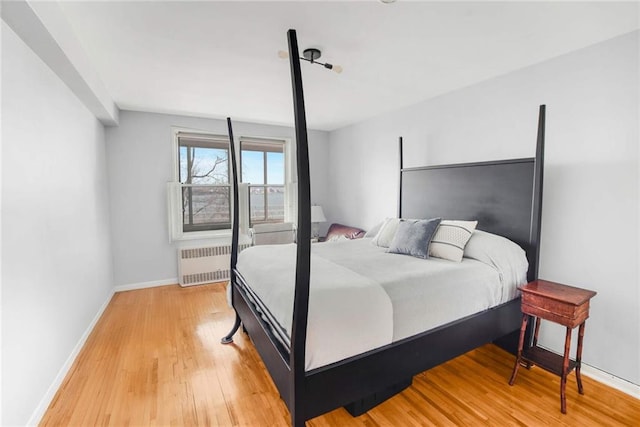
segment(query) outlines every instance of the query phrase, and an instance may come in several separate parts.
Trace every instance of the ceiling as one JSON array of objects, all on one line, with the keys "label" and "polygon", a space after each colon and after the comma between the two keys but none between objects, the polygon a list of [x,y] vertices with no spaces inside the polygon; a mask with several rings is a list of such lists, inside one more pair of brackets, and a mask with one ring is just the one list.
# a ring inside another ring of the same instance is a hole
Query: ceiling
[{"label": "ceiling", "polygon": [[372,0],[344,2],[312,1],[283,2],[260,1],[256,2],[94,2],[62,1],[61,7],[78,39],[114,101],[122,109],[220,118],[230,116],[236,120],[291,125],[293,121],[291,86],[288,61],[279,58],[277,52],[287,48],[286,30],[296,28],[300,50],[315,46],[324,52],[321,60],[341,65],[344,71],[340,74],[306,63],[302,63],[308,126],[314,129],[331,130],[492,78],[637,29],[639,25],[638,3],[552,2],[423,2],[400,0],[392,5]]}]

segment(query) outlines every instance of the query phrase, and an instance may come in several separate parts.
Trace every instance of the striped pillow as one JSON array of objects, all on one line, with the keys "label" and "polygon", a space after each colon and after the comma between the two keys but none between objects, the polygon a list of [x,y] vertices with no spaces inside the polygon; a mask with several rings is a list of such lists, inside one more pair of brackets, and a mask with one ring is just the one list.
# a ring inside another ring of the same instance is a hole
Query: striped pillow
[{"label": "striped pillow", "polygon": [[429,247],[429,255],[435,257],[457,262],[461,262],[464,252],[464,248],[471,237],[477,225],[478,221],[462,221],[442,220],[433,238]]},{"label": "striped pillow", "polygon": [[373,238],[372,242],[373,244],[381,247],[388,248],[396,233],[400,220],[399,218],[386,218],[375,237]]}]

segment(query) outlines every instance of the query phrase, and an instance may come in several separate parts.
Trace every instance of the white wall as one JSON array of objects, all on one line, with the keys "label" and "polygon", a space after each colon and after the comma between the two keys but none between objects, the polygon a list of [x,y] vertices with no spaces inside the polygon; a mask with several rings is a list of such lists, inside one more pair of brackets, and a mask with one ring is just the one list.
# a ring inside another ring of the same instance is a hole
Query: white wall
[{"label": "white wall", "polygon": [[53,390],[49,390],[98,312],[112,293],[112,267],[110,249],[107,184],[103,127],[62,81],[2,22],[2,351],[2,425],[24,425],[47,404]]},{"label": "white wall", "polygon": [[[415,166],[534,156],[538,105],[547,104],[547,128],[540,277],[595,290],[599,293],[592,302],[591,316],[587,323],[583,359],[585,363],[640,385],[640,279],[638,270],[639,250],[639,130],[639,35],[638,31],[379,117],[330,133],[330,184],[336,191],[325,211],[335,220],[367,228],[386,217],[397,213],[397,137],[403,135],[405,144],[405,166]],[[541,344],[562,353],[564,334],[560,328],[543,323]]]},{"label": "white wall", "polygon": [[[114,261],[114,278],[116,286],[134,285],[149,282],[175,282],[177,277],[177,248],[181,245],[192,246],[206,242],[190,241],[169,243],[166,184],[173,179],[173,152],[171,126],[177,126],[227,135],[226,121],[221,120],[128,111],[120,111],[120,126],[106,129]],[[328,147],[328,133],[318,131],[309,131],[309,138],[312,202],[323,205],[327,199],[327,184],[326,180]],[[234,122],[234,135],[294,138],[293,128],[238,122]]]}]

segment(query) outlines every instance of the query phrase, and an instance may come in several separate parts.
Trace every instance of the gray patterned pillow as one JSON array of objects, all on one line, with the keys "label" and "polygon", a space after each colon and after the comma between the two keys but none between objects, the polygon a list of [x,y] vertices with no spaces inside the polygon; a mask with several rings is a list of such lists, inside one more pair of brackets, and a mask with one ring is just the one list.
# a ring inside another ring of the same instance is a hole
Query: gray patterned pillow
[{"label": "gray patterned pillow", "polygon": [[440,218],[426,220],[418,220],[414,221],[408,220],[401,220],[398,225],[395,235],[389,246],[387,252],[392,253],[409,255],[427,260],[429,256],[428,250],[429,244],[441,220]]}]

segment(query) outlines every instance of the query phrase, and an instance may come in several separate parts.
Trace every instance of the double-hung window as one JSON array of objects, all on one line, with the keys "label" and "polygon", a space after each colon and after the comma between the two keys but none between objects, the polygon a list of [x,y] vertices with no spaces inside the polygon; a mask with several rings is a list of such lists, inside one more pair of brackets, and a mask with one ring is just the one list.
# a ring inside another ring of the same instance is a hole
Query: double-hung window
[{"label": "double-hung window", "polygon": [[[177,128],[173,128],[174,178],[168,185],[168,210],[170,240],[217,238],[228,238],[232,216],[232,185],[230,177],[230,144],[227,135],[219,135]],[[265,138],[240,137],[234,143],[239,152],[238,163],[240,170],[239,201],[238,205],[240,232],[245,233],[255,224],[291,221],[295,218],[295,169],[290,160],[296,158],[294,149],[288,140]]]},{"label": "double-hung window", "polygon": [[280,223],[285,221],[285,200],[286,196],[285,179],[285,142],[281,140],[246,138],[242,137],[240,141],[241,153],[241,169],[242,183],[248,183],[250,220],[250,225],[265,223]]},{"label": "double-hung window", "polygon": [[178,132],[176,136],[178,145],[178,167],[182,217],[182,232],[204,231],[228,229],[231,227],[231,192],[229,160],[229,142],[228,137],[185,132]]}]

